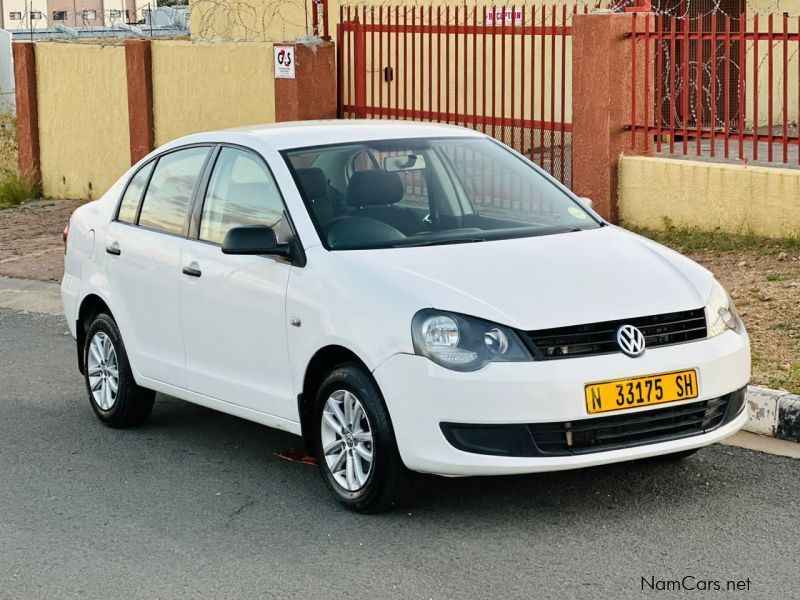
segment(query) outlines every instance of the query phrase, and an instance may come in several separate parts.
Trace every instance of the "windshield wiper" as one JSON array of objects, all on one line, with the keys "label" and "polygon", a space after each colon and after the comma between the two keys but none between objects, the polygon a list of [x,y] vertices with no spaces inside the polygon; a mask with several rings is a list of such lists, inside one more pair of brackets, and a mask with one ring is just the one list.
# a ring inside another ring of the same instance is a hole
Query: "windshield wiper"
[{"label": "windshield wiper", "polygon": [[393,245],[396,247],[412,247],[425,246],[446,245],[468,243],[483,242],[487,240],[484,238],[456,238],[457,239],[423,241],[407,243],[400,243]]}]

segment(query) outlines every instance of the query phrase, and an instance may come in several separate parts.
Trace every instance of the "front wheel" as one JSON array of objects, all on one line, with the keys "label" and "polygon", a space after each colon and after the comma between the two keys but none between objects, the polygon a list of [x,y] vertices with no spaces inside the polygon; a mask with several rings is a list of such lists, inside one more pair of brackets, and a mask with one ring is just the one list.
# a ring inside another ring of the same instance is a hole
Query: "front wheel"
[{"label": "front wheel", "polygon": [[379,389],[368,373],[360,365],[349,363],[335,368],[325,379],[318,390],[315,407],[316,455],[323,481],[336,500],[348,509],[364,513],[380,512],[393,509],[404,503],[410,497],[415,477],[403,464],[398,452],[389,415]]},{"label": "front wheel", "polygon": [[92,408],[99,419],[109,427],[126,427],[139,425],[145,422],[149,416],[154,402],[155,393],[139,386],[135,382],[118,327],[112,317],[106,314],[100,314],[93,321],[88,330],[84,347],[84,371],[86,387]]}]

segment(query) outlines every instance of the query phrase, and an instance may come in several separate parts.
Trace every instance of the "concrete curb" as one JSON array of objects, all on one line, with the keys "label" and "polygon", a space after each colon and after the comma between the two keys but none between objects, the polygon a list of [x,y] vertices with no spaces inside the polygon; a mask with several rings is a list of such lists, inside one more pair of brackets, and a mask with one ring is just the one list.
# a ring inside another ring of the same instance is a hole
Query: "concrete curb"
[{"label": "concrete curb", "polygon": [[792,441],[800,442],[800,396],[784,391],[776,390],[755,386],[749,386],[747,396],[747,400],[750,412],[749,420],[743,429],[752,432],[771,437],[775,437]]},{"label": "concrete curb", "polygon": [[[750,416],[744,430],[765,436],[800,442],[800,396],[787,392],[755,386],[749,386],[747,394]],[[0,276],[0,308],[9,308],[17,310],[62,315],[62,309],[59,283],[4,277]]]}]

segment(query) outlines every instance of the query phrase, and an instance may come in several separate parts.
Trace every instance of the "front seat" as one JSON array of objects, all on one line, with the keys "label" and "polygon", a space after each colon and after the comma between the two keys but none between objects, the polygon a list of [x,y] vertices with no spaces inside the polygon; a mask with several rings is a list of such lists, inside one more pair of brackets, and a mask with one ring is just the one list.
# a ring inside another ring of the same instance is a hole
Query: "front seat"
[{"label": "front seat", "polygon": [[323,170],[319,168],[310,167],[312,168],[298,168],[294,170],[299,181],[301,190],[310,204],[309,208],[320,227],[324,227],[327,223],[331,221],[335,214],[333,202],[328,197],[328,182]]},{"label": "front seat", "polygon": [[355,210],[355,215],[371,218],[385,223],[407,235],[412,235],[425,230],[425,226],[421,218],[412,208],[395,206],[404,197],[404,186],[398,173],[379,170],[357,171],[351,176],[347,191],[347,205]]}]

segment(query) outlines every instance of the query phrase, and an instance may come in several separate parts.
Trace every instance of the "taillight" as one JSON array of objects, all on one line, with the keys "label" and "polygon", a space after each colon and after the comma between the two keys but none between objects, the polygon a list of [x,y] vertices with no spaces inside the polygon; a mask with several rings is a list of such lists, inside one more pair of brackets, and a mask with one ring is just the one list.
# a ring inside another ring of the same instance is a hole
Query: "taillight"
[{"label": "taillight", "polygon": [[69,222],[64,229],[63,232],[62,236],[64,248],[64,253],[66,256],[67,249],[67,245],[69,230]]}]

